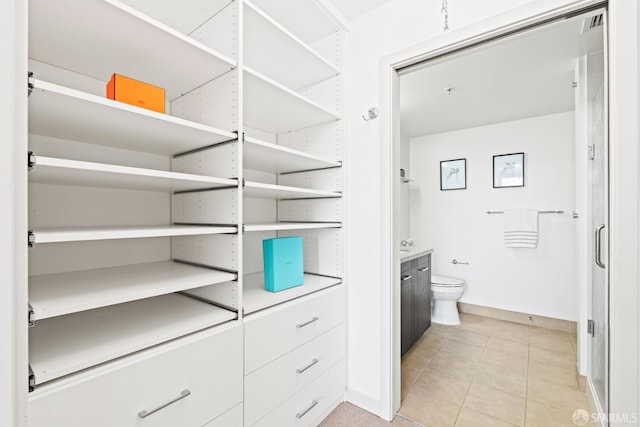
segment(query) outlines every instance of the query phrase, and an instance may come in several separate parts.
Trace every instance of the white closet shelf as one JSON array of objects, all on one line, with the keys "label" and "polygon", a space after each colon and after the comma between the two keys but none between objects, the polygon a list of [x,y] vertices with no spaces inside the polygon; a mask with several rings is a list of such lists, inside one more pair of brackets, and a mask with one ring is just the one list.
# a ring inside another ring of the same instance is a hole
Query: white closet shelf
[{"label": "white closet shelf", "polygon": [[140,190],[163,191],[171,192],[189,190],[198,190],[225,187],[237,186],[237,180],[149,169],[64,159],[33,155],[29,156],[32,168],[29,172],[29,182],[97,187],[122,188]]},{"label": "white closet shelf", "polygon": [[236,317],[235,313],[228,311],[180,294],[170,294],[52,318],[37,322],[36,326],[29,330],[30,366],[34,373],[36,384],[41,384],[155,345],[210,327],[232,320]]},{"label": "white closet shelf", "polygon": [[218,234],[237,233],[237,227],[233,226],[224,227],[220,226],[178,225],[166,225],[162,226],[139,226],[117,227],[104,227],[36,228],[30,231],[32,244],[63,242],[119,239],[163,237]]},{"label": "white closet shelf", "polygon": [[245,197],[271,198],[282,199],[311,198],[324,198],[331,197],[336,198],[341,196],[340,192],[320,190],[286,186],[248,181],[246,181],[243,193]]},{"label": "white closet shelf", "polygon": [[277,134],[326,123],[340,119],[338,114],[325,108],[277,82],[245,66],[244,71],[244,108],[245,124],[254,128]]},{"label": "white closet shelf", "polygon": [[282,173],[334,167],[340,167],[341,163],[333,160],[325,159],[296,150],[270,143],[251,137],[245,137],[243,150],[244,160],[244,167],[248,169],[273,173]]},{"label": "white closet shelf", "polygon": [[277,292],[271,292],[264,290],[264,283],[263,272],[243,276],[243,291],[244,313],[249,314],[293,299],[339,284],[342,282],[340,278],[328,277],[319,275],[304,273],[304,285]]},{"label": "white closet shelf", "polygon": [[245,63],[255,69],[290,88],[298,89],[340,74],[339,70],[301,40],[286,29],[249,1],[245,1],[244,26],[245,33],[244,42]]},{"label": "white closet shelf", "polygon": [[33,317],[35,321],[142,299],[235,280],[237,274],[170,261],[157,262],[35,276],[29,277],[29,303],[34,313]]},{"label": "white closet shelf", "polygon": [[33,82],[33,90],[29,97],[29,133],[70,140],[169,156],[237,138],[236,134],[179,118],[149,110],[40,80],[36,78]]},{"label": "white closet shelf", "polygon": [[107,82],[114,72],[164,88],[167,99],[171,100],[223,74],[237,65],[235,61],[149,17],[115,0],[89,0],[85,1],[69,0],[31,0],[29,22],[29,50],[31,58]]},{"label": "white closet shelf", "polygon": [[337,228],[341,228],[342,224],[338,222],[308,222],[304,223],[288,222],[280,222],[282,223],[259,224],[245,224],[244,229],[245,232],[277,231],[290,230],[307,230],[318,229]]},{"label": "white closet shelf", "polygon": [[281,0],[277,1],[267,0],[253,0],[253,3],[278,22],[285,28],[307,43],[310,44],[330,35],[340,30],[342,26],[332,19],[323,8],[323,1],[311,0]]}]

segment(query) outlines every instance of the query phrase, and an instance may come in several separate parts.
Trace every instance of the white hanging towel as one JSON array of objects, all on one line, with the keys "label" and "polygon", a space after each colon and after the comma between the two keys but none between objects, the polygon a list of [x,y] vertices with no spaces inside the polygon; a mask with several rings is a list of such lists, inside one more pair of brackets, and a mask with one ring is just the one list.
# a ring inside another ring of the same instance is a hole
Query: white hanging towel
[{"label": "white hanging towel", "polygon": [[504,234],[506,247],[515,248],[536,248],[538,240],[538,210],[532,209],[513,209],[504,211]]}]

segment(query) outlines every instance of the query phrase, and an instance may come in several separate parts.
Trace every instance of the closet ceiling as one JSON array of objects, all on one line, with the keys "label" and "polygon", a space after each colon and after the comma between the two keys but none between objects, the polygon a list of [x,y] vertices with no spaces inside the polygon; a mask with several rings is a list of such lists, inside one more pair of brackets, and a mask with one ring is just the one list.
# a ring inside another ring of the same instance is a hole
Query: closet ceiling
[{"label": "closet ceiling", "polygon": [[330,0],[336,7],[347,19],[351,20],[370,11],[387,2],[391,0]]},{"label": "closet ceiling", "polygon": [[583,24],[592,14],[587,17],[577,17],[504,39],[415,67],[401,77],[401,116],[403,133],[409,137],[433,134],[573,110],[574,106],[574,74],[577,58],[585,54],[603,50],[602,27],[583,31]]}]

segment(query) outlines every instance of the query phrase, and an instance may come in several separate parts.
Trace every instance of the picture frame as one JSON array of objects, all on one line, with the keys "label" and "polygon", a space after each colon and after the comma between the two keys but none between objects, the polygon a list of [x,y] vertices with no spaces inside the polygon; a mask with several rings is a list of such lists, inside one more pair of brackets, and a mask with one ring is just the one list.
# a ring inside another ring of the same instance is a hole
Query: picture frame
[{"label": "picture frame", "polygon": [[441,191],[466,189],[466,158],[459,159],[455,159],[442,161],[440,163],[440,187]]},{"label": "picture frame", "polygon": [[525,183],[525,152],[518,152],[520,153],[515,153],[496,155],[493,156],[493,188],[501,188],[524,187]]}]

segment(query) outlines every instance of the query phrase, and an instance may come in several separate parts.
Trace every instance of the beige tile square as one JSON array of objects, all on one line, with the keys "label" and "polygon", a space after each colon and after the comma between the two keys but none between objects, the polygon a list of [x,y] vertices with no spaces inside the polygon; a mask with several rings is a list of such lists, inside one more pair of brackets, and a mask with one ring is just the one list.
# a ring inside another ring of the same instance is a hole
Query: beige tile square
[{"label": "beige tile square", "polygon": [[[534,401],[528,400],[527,402],[526,417],[526,427],[575,427],[577,424],[573,421],[573,417],[575,409],[559,409],[540,404]],[[580,408],[586,410],[590,416],[590,410],[587,408]],[[595,425],[590,421],[586,424],[581,425]]]},{"label": "beige tile square", "polygon": [[524,313],[520,313],[501,309],[495,309],[495,317],[496,319],[510,322],[529,326],[531,323],[530,315]]},{"label": "beige tile square", "polygon": [[557,367],[569,370],[576,370],[576,359],[574,355],[566,353],[557,352],[532,346],[529,354],[530,360],[533,360],[547,364],[553,365]]},{"label": "beige tile square", "polygon": [[530,378],[528,382],[527,399],[538,403],[558,409],[572,412],[578,409],[588,409],[589,407],[587,400],[586,395],[574,389],[561,385],[551,383],[533,378]]},{"label": "beige tile square", "polygon": [[482,413],[466,407],[463,407],[459,415],[455,427],[511,427],[515,425],[507,423]]},{"label": "beige tile square", "polygon": [[461,342],[452,340],[447,340],[440,348],[439,353],[452,353],[461,358],[470,360],[474,361],[478,361],[481,357],[485,348],[476,346],[465,344]]},{"label": "beige tile square", "polygon": [[460,327],[456,325],[443,325],[432,323],[431,325],[423,335],[424,336],[434,335],[445,338],[453,334]]},{"label": "beige tile square", "polygon": [[488,318],[495,318],[495,308],[476,305],[472,304],[462,303],[458,303],[460,311],[464,313],[480,316]]},{"label": "beige tile square", "polygon": [[528,359],[516,356],[515,355],[492,349],[486,348],[478,364],[504,369],[504,370],[520,374],[527,371]]},{"label": "beige tile square", "polygon": [[[560,335],[549,333],[532,332],[530,335],[530,345],[533,347],[537,347],[568,354],[573,356],[575,353],[575,347],[573,341],[573,336],[569,334],[564,335]],[[534,330],[538,328],[533,328]]]},{"label": "beige tile square", "polygon": [[526,397],[527,383],[527,376],[524,370],[517,372],[510,371],[503,368],[483,365],[479,365],[473,380],[473,384],[483,386],[510,394],[519,397]]},{"label": "beige tile square", "polygon": [[529,346],[527,345],[516,341],[500,338],[495,336],[491,336],[487,342],[486,348],[504,352],[505,353],[511,354],[520,358],[528,358]]},{"label": "beige tile square", "polygon": [[509,322],[496,320],[493,327],[491,335],[496,337],[519,342],[525,344],[529,344],[530,331],[531,327],[527,326]]},{"label": "beige tile square", "polygon": [[455,377],[466,381],[470,381],[472,380],[477,368],[477,362],[471,361],[452,353],[446,353],[442,352],[437,354],[428,366],[431,369],[447,373]]},{"label": "beige tile square", "polygon": [[415,364],[402,363],[401,368],[401,399],[404,399],[408,393],[412,390],[416,382],[426,367],[421,365]]},{"label": "beige tile square", "polygon": [[427,368],[420,377],[412,390],[411,394],[420,397],[434,396],[446,400],[450,401],[458,405],[462,405],[470,385],[470,381],[457,378],[447,373]]},{"label": "beige tile square", "polygon": [[476,384],[472,384],[465,400],[463,407],[472,409],[511,424],[518,426],[524,426],[525,414],[525,399],[517,396],[495,390],[484,385]]},{"label": "beige tile square", "polygon": [[429,335],[425,334],[420,338],[418,339],[407,353],[408,354],[411,350],[419,352],[424,351],[437,351],[444,342],[446,341],[447,337],[434,334]]},{"label": "beige tile square", "polygon": [[484,335],[490,335],[495,319],[475,315],[473,314],[462,314],[461,317],[461,322],[460,329],[478,333]]},{"label": "beige tile square", "polygon": [[552,318],[534,315],[532,318],[531,325],[534,326],[549,329],[567,332],[571,332],[571,322],[566,320]]},{"label": "beige tile square", "polygon": [[453,334],[447,339],[452,340],[465,344],[481,347],[485,346],[488,339],[488,334],[483,334],[476,332],[460,329]]},{"label": "beige tile square", "polygon": [[403,402],[399,412],[400,415],[415,421],[423,425],[431,427],[453,427],[460,410],[460,406],[449,401],[432,396],[426,398],[410,393]]},{"label": "beige tile square", "polygon": [[566,369],[553,365],[531,360],[529,363],[529,378],[537,380],[565,386],[575,390],[579,390],[578,386],[576,369]]}]

